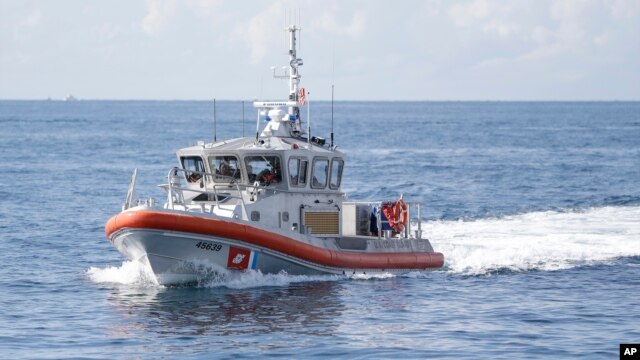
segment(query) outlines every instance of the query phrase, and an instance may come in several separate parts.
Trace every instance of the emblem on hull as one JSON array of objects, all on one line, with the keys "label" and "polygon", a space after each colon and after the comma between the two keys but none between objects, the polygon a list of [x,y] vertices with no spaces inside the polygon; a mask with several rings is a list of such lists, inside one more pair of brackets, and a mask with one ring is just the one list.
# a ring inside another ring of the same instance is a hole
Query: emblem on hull
[{"label": "emblem on hull", "polygon": [[229,249],[229,253],[228,257],[227,266],[228,269],[243,270],[248,269],[249,265],[249,260],[251,252],[250,250],[235,247],[231,246]]}]

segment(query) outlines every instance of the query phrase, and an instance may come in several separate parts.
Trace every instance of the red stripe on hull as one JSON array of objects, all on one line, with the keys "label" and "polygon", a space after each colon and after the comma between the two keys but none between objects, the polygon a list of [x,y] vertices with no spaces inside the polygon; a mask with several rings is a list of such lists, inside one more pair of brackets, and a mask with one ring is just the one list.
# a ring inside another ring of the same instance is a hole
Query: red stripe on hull
[{"label": "red stripe on hull", "polygon": [[278,234],[250,226],[220,219],[204,218],[181,214],[146,211],[133,211],[118,214],[112,217],[105,226],[105,231],[107,238],[111,239],[111,235],[117,231],[124,228],[139,229],[150,229],[174,231],[214,236],[238,240],[273,250],[307,261],[321,265],[331,267],[354,269],[416,269],[439,268],[444,265],[444,255],[436,252],[404,253],[360,253],[336,251],[318,247]]}]

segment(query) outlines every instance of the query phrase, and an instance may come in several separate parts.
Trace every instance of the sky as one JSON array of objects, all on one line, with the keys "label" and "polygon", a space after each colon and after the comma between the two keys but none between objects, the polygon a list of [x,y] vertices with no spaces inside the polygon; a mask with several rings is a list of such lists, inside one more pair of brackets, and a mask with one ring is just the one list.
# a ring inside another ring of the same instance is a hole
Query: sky
[{"label": "sky", "polygon": [[379,1],[328,0],[324,1],[286,0],[267,1],[181,0],[120,0],[106,1],[62,0],[56,1],[0,0],[0,99],[59,99],[71,94],[80,99],[115,99],[202,100],[215,98],[223,100],[280,99],[287,95],[287,81],[273,79],[271,67],[288,63],[285,25],[296,22],[302,29],[298,56],[303,59],[301,85],[307,88],[311,99],[330,99],[334,83],[336,100],[488,100],[492,101],[547,100],[640,100],[640,0],[551,0]]}]

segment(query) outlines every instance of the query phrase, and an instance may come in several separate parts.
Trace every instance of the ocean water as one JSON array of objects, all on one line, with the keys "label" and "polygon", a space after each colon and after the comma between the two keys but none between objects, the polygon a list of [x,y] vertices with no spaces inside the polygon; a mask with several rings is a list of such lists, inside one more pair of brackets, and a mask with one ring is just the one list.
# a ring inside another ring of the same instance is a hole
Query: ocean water
[{"label": "ocean water", "polygon": [[[446,258],[445,267],[439,271],[398,276],[357,277],[268,275],[252,272],[215,278],[196,287],[164,287],[154,284],[146,269],[125,259],[105,240],[104,223],[121,208],[133,167],[139,168],[137,194],[163,201],[163,192],[155,186],[165,181],[168,170],[176,164],[175,149],[213,138],[212,103],[175,101],[0,101],[0,200],[0,358],[76,358],[99,359],[130,358],[463,358],[476,359],[553,358],[618,358],[619,343],[640,343],[640,326],[637,315],[640,308],[640,102],[336,102],[335,107],[335,142],[349,154],[342,186],[352,199],[395,199],[400,195],[423,204],[423,233]],[[255,134],[255,115],[247,102],[243,122],[241,101],[217,102],[217,139]],[[313,134],[329,138],[331,113],[328,102],[312,103]]]}]

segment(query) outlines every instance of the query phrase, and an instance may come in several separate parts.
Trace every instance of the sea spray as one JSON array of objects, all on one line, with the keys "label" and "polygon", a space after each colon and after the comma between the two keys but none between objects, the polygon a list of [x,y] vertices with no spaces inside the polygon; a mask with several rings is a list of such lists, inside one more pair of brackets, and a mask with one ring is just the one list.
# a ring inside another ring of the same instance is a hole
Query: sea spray
[{"label": "sea spray", "polygon": [[555,211],[535,212],[499,218],[478,219],[473,221],[436,221],[423,223],[423,235],[431,240],[435,250],[445,254],[445,267],[449,272],[472,275],[486,273],[502,269],[518,271],[535,270],[551,271],[589,264],[610,261],[620,257],[640,256],[640,207],[617,207],[609,206],[576,211],[559,212]]}]

